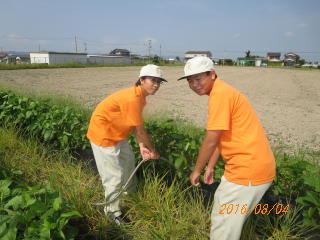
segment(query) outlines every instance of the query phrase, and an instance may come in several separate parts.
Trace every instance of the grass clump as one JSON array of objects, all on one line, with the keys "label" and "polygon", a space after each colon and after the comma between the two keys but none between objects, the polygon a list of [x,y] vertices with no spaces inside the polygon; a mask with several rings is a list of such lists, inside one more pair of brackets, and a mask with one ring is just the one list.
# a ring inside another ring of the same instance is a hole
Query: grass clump
[{"label": "grass clump", "polygon": [[209,233],[209,215],[206,208],[203,204],[203,199],[201,194],[192,194],[189,188],[182,190],[177,181],[173,181],[171,184],[167,184],[164,178],[156,175],[147,174],[143,186],[140,186],[139,190],[127,200],[127,205],[129,209],[127,215],[132,219],[132,224],[128,231],[134,238],[143,240],[154,239],[208,239]]},{"label": "grass clump", "polygon": [[[136,193],[128,196],[124,202],[124,209],[127,209],[127,215],[131,220],[131,224],[123,228],[119,228],[104,216],[102,209],[91,204],[103,201],[103,190],[98,175],[92,166],[92,162],[77,161],[67,153],[54,150],[40,144],[37,139],[19,137],[15,130],[0,129],[0,145],[1,165],[6,168],[20,170],[25,173],[21,180],[31,184],[39,183],[48,184],[60,191],[63,198],[67,203],[71,203],[78,212],[84,217],[78,224],[80,239],[162,239],[178,239],[183,236],[188,239],[205,239],[208,232],[209,220],[206,209],[201,202],[201,195],[193,197],[188,189],[183,190],[176,180],[170,185],[160,177],[143,171],[144,178],[140,183]],[[177,238],[169,238],[169,236],[177,236]]]},{"label": "grass clump", "polygon": [[245,224],[242,233],[241,240],[255,239],[258,240],[278,240],[301,239],[317,239],[315,233],[315,228],[305,225],[301,217],[302,207],[289,208],[291,209],[285,214],[279,214],[281,215],[274,214],[266,215],[262,214],[254,215],[256,214],[251,214]]},{"label": "grass clump", "polygon": [[98,236],[106,233],[100,229],[106,229],[110,228],[110,223],[108,224],[107,220],[103,215],[100,210],[91,205],[92,202],[97,202],[101,201],[103,191],[98,178],[88,163],[76,161],[69,155],[62,152],[53,151],[40,144],[36,139],[27,139],[19,137],[14,131],[0,128],[0,146],[1,164],[4,168],[9,169],[19,170],[23,172],[23,181],[29,184],[35,184],[40,183],[45,184],[49,184],[55,189],[60,191],[64,200],[69,203],[72,203],[77,211],[84,217],[83,223],[79,223],[85,235]]}]

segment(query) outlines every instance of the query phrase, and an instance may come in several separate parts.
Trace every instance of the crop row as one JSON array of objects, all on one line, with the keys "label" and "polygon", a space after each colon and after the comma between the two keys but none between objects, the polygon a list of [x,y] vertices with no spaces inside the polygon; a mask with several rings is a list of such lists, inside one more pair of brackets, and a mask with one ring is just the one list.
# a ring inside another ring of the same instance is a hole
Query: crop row
[{"label": "crop row", "polygon": [[48,185],[43,187],[39,185],[31,186],[23,184],[18,181],[22,173],[18,171],[9,170],[1,168],[0,175],[0,239],[5,239],[9,240],[22,239],[74,239],[78,232],[78,229],[69,223],[70,219],[82,216],[71,207],[63,203],[62,198],[59,192],[54,190]]}]

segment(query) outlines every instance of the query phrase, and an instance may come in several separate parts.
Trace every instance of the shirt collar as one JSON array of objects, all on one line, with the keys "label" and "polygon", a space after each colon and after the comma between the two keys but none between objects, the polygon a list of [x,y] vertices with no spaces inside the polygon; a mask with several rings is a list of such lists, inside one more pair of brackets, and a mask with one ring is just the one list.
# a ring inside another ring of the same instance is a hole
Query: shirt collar
[{"label": "shirt collar", "polygon": [[142,89],[142,88],[140,85],[138,86],[133,87],[135,88],[135,95],[138,97],[142,97],[144,100],[145,102],[146,98],[143,94]]},{"label": "shirt collar", "polygon": [[218,77],[216,77],[213,85],[209,95],[210,96],[214,94],[215,90],[217,87],[217,85],[219,85],[221,81]]}]

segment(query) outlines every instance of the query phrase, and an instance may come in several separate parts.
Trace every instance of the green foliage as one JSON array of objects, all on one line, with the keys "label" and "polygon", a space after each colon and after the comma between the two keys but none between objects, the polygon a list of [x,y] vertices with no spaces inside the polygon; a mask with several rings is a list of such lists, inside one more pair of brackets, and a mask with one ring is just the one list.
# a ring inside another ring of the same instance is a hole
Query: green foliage
[{"label": "green foliage", "polygon": [[[0,91],[0,121],[2,125],[19,127],[23,131],[29,134],[38,137],[42,142],[50,144],[53,148],[68,151],[80,151],[89,148],[89,142],[86,137],[88,122],[88,116],[69,107],[50,103],[47,99],[35,99],[16,95],[12,92],[8,91]],[[194,129],[190,131],[186,131],[187,127],[182,127],[174,120],[170,119],[158,120],[150,120],[145,123],[146,130],[151,133],[155,144],[163,159],[153,163],[159,172],[165,173],[169,172],[168,176],[172,177],[177,175],[180,180],[184,183],[190,182],[188,177],[193,168],[194,163],[196,159],[200,145],[204,135],[204,130]],[[137,157],[140,157],[139,148],[133,136],[130,136],[129,140]],[[221,177],[223,164],[217,167],[218,174],[216,176],[217,180]]]},{"label": "green foliage", "polygon": [[301,204],[303,216],[304,216],[304,224],[315,227],[316,226],[320,226],[320,218],[319,220],[320,212],[320,168],[310,162],[305,160],[301,156],[293,157],[286,154],[283,154],[281,158],[279,156],[277,159],[277,173],[272,190],[274,195],[278,196],[283,199],[290,198],[294,200],[299,204]]},{"label": "green foliage", "polygon": [[[191,136],[187,133],[178,130],[178,126],[171,120],[151,120],[146,122],[145,126],[148,132],[151,132],[153,140],[162,158],[161,160],[153,163],[156,167],[157,171],[169,172],[168,175],[172,176],[176,173],[178,177],[183,179],[185,183],[186,182],[194,162],[196,158],[201,140],[203,136],[203,132],[199,132],[196,136]],[[135,155],[140,157],[139,147],[135,140],[133,136],[130,136],[129,140],[135,154]]]},{"label": "green foliage", "polygon": [[234,64],[233,60],[231,59],[219,59],[218,64],[220,65],[229,66],[233,66]]},{"label": "green foliage", "polygon": [[[89,148],[89,143],[86,137],[89,116],[68,106],[58,105],[46,100],[40,100],[16,95],[8,91],[0,91],[0,124],[18,127],[30,135],[36,136],[45,143],[48,143],[55,148],[71,151],[76,151]],[[192,127],[173,119],[154,119],[146,121],[145,126],[152,137],[162,158],[158,161],[151,161],[143,165],[143,169],[153,169],[161,176],[165,175],[170,180],[177,179],[182,186],[186,186],[189,182],[189,175],[193,168],[205,131]],[[310,225],[320,224],[316,217],[319,215],[319,182],[311,180],[319,178],[319,169],[312,163],[299,156],[283,154],[276,156],[277,161],[277,175],[272,188],[273,194],[283,199],[290,198],[294,200],[298,197],[298,203],[302,204],[304,217]],[[223,173],[223,161],[219,161],[215,171],[215,181],[219,181]],[[140,157],[139,148],[133,136],[128,137],[138,161]]]},{"label": "green foliage", "polygon": [[281,67],[282,65],[282,63],[280,62],[267,62],[267,66],[270,67]]},{"label": "green foliage", "polygon": [[305,193],[300,196],[297,200],[298,203],[302,204],[303,208],[303,214],[305,222],[303,222],[307,225],[314,226],[318,226],[320,229],[320,217],[319,219],[320,213],[320,169],[318,168],[314,168],[314,166],[309,166],[303,173],[303,177],[305,189]]},{"label": "green foliage", "polygon": [[88,148],[89,144],[85,136],[87,129],[88,121],[87,117],[71,108],[67,106],[54,105],[45,100],[37,100],[30,98],[15,95],[13,92],[7,91],[0,91],[0,121],[2,125],[17,127],[28,133],[38,137],[45,143],[52,144],[53,147],[69,151],[70,150],[76,150]]},{"label": "green foliage", "polygon": [[64,202],[70,203],[84,218],[72,220],[72,224],[77,226],[79,230],[78,239],[115,239],[105,233],[114,230],[114,226],[108,222],[101,209],[97,207],[93,207],[91,203],[99,202],[103,202],[103,190],[96,172],[92,171],[91,161],[75,161],[75,157],[69,153],[50,149],[47,145],[41,144],[38,139],[17,133],[15,129],[8,129],[0,128],[0,168],[3,167],[7,169],[14,169],[22,171],[24,174],[19,177],[19,182],[27,182],[32,185],[39,184],[50,185],[53,189],[57,189],[61,192]]},{"label": "green foliage", "polygon": [[[152,136],[154,142],[161,156],[161,160],[157,161],[153,161],[149,164],[154,164],[154,168],[159,172],[166,173],[169,178],[177,177],[182,184],[189,182],[189,175],[193,169],[194,164],[205,132],[204,130],[197,129],[197,131],[186,131],[187,127],[183,127],[174,120],[172,119],[154,119],[146,122],[145,126],[147,130]],[[133,136],[130,136],[129,140],[134,152],[136,156],[140,158],[140,154],[139,147]],[[217,172],[222,169],[223,165],[219,164]],[[217,178],[221,176],[221,170],[216,176]]]},{"label": "green foliage", "polygon": [[18,182],[17,179],[21,177],[21,172],[17,171],[9,171],[1,170],[0,175],[0,239],[8,240],[21,239],[74,239],[77,234],[77,229],[69,224],[71,218],[82,216],[78,212],[73,210],[68,206],[63,203],[60,193],[53,190],[50,186],[42,187],[38,185],[34,186],[29,186]]},{"label": "green foliage", "polygon": [[299,196],[305,192],[305,188],[301,187],[304,183],[303,177],[307,169],[309,169],[312,165],[311,163],[303,159],[304,158],[290,156],[286,154],[282,154],[284,155],[277,156],[276,165],[277,163],[277,174],[274,183],[273,190],[273,194],[282,198],[290,197],[290,198],[294,199]]},{"label": "green foliage", "polygon": [[144,177],[145,181],[144,185],[139,187],[138,192],[129,197],[126,202],[129,208],[127,215],[131,219],[132,223],[130,227],[127,231],[133,236],[133,239],[145,240],[154,239],[186,239],[193,240],[208,239],[209,232],[208,230],[210,217],[202,203],[203,200],[200,194],[191,195],[189,189],[181,189],[181,184],[175,180],[169,185],[165,182],[163,178],[153,174],[145,173]]},{"label": "green foliage", "polygon": [[276,240],[301,239],[317,239],[319,238],[314,238],[316,234],[313,227],[307,226],[303,224],[303,220],[301,217],[302,207],[291,208],[286,214],[277,215],[279,214],[257,214],[251,214],[245,224],[242,231],[241,240],[257,239]]}]

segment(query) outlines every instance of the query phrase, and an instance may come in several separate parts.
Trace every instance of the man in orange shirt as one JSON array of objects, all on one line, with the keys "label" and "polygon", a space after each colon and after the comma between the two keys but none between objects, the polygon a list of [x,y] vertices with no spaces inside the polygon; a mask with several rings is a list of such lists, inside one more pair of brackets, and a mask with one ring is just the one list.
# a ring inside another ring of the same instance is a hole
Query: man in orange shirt
[{"label": "man in orange shirt", "polygon": [[199,177],[203,168],[207,164],[204,176],[205,183],[209,184],[213,184],[214,168],[220,154],[225,162],[225,167],[224,174],[221,179],[221,183],[216,191],[212,210],[210,239],[219,240],[235,240],[240,239],[242,228],[246,219],[267,190],[270,186],[275,176],[275,160],[262,126],[257,116],[246,97],[238,91],[218,78],[214,69],[211,59],[204,57],[196,57],[187,61],[184,70],[185,74],[181,79],[186,78],[191,89],[200,96],[205,95],[209,95],[208,104],[208,119],[205,137],[200,148],[199,153],[194,170],[190,176],[190,181],[193,186],[200,186]]},{"label": "man in orange shirt", "polygon": [[105,192],[105,197],[107,202],[112,201],[104,209],[107,216],[111,217],[117,224],[125,223],[126,220],[121,211],[119,198],[113,199],[119,192],[121,187],[125,184],[135,167],[134,155],[127,139],[131,131],[135,134],[136,138],[139,143],[142,158],[146,160],[151,159],[156,159],[160,158],[143,125],[143,119],[142,115],[143,109],[146,103],[146,96],[153,95],[158,91],[161,83],[166,81],[162,76],[162,70],[156,65],[149,64],[141,68],[139,79],[134,86],[114,93],[106,98],[98,104],[92,115],[88,129],[87,136],[90,141],[92,148],[98,171],[100,175]]}]

